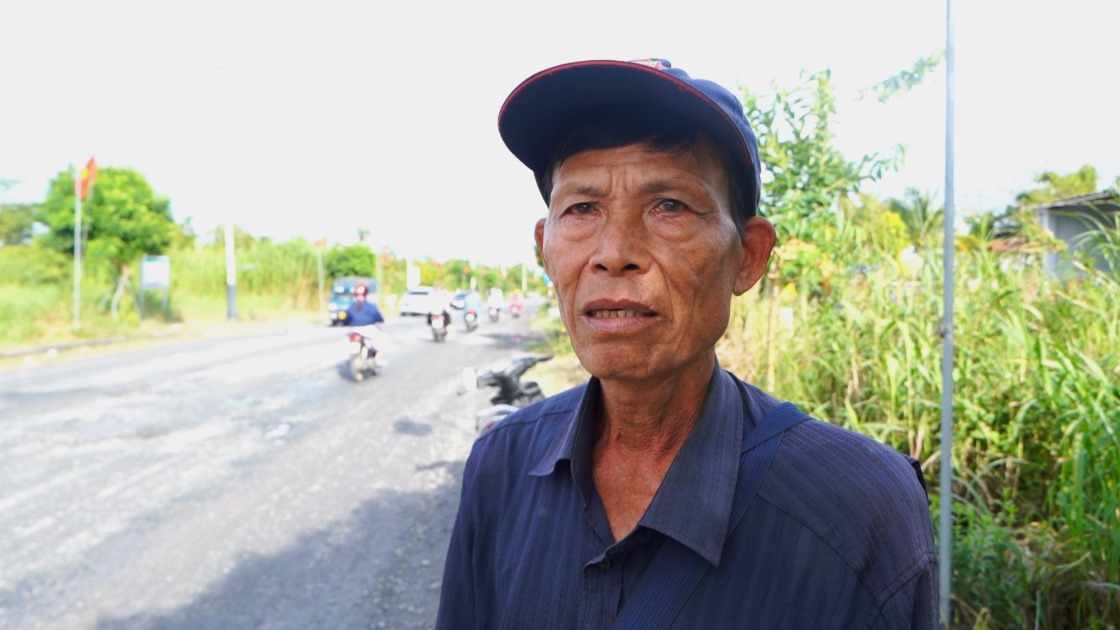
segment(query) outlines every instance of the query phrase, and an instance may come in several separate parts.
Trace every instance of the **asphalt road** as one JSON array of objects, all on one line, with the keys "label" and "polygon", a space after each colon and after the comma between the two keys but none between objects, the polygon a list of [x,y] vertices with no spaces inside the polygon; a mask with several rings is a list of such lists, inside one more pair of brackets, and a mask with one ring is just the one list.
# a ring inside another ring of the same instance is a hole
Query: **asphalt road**
[{"label": "asphalt road", "polygon": [[343,328],[308,326],[245,337],[175,342],[0,373],[0,628],[428,628],[433,625],[441,586],[443,560],[458,497],[462,468],[473,439],[473,412],[486,406],[489,391],[457,395],[462,367],[478,367],[530,348],[529,317],[483,324],[468,335],[458,321],[445,343],[434,343],[422,318],[395,318],[386,326],[396,343],[383,372],[358,384],[346,379],[347,345]]}]

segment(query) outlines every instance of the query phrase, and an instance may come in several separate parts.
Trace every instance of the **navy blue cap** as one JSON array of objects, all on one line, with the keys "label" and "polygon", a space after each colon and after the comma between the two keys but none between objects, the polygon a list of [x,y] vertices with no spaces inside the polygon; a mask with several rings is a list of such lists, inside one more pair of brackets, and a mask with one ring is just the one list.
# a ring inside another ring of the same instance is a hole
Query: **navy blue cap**
[{"label": "navy blue cap", "polygon": [[557,134],[571,121],[599,107],[620,105],[637,108],[652,106],[677,112],[690,119],[728,149],[737,162],[731,175],[741,180],[752,205],[746,212],[747,216],[756,215],[760,196],[760,169],[756,137],[736,96],[715,82],[693,78],[664,59],[653,58],[635,61],[595,60],[563,64],[536,73],[517,86],[504,102],[499,115],[499,130],[504,143],[517,158],[539,176],[544,169]]}]

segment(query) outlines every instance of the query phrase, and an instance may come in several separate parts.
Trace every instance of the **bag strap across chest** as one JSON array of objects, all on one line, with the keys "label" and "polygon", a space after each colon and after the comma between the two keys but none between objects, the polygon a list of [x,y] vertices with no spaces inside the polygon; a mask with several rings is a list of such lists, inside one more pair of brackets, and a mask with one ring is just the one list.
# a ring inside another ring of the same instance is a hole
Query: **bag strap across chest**
[{"label": "bag strap across chest", "polygon": [[[706,560],[687,547],[671,538],[666,538],[664,544],[643,576],[634,596],[627,602],[613,625],[614,630],[649,630],[669,627],[710,566]],[[764,479],[785,431],[810,417],[788,401],[774,407],[755,428],[744,435],[739,470],[728,532],[729,537],[742,518]],[[743,385],[739,383],[746,418],[747,394]]]}]

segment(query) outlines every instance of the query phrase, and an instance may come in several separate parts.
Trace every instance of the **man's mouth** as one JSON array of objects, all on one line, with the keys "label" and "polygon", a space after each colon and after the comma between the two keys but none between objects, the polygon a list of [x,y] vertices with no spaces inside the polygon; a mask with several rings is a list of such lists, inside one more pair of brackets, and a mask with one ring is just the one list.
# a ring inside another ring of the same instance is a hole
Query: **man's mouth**
[{"label": "man's mouth", "polygon": [[588,316],[595,318],[625,318],[644,317],[651,316],[651,314],[632,309],[596,309],[588,312]]}]

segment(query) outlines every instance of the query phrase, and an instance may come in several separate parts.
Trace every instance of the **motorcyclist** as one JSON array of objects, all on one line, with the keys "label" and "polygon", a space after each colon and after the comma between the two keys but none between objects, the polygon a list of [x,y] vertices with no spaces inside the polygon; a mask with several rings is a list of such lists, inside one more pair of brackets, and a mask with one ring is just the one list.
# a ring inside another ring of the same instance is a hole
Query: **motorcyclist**
[{"label": "motorcyclist", "polygon": [[371,347],[377,351],[374,360],[380,368],[386,366],[385,351],[388,345],[386,335],[378,325],[386,321],[376,304],[367,300],[367,288],[365,284],[359,284],[354,288],[355,300],[347,310],[347,321],[351,327],[358,329],[361,334],[369,339]]},{"label": "motorcyclist", "polygon": [[367,301],[367,288],[365,284],[359,284],[354,288],[355,300],[347,310],[347,321],[351,326],[358,327],[386,322],[384,318],[376,304]]},{"label": "motorcyclist", "polygon": [[482,306],[482,301],[480,293],[476,290],[472,290],[465,298],[464,313],[464,322],[468,331],[472,331],[474,326],[478,324],[469,324],[466,318],[472,314],[476,321]]},{"label": "motorcyclist", "polygon": [[450,298],[447,292],[442,289],[436,289],[430,302],[430,307],[427,316],[427,323],[429,327],[432,325],[432,315],[442,313],[445,322],[450,324],[450,311],[447,309],[450,304]]},{"label": "motorcyclist", "polygon": [[505,300],[501,289],[496,287],[490,288],[487,304],[489,308],[494,309],[500,312],[505,306]]},{"label": "motorcyclist", "polygon": [[524,309],[523,299],[520,292],[514,292],[510,297],[508,306],[510,314],[516,317],[520,315]]}]

